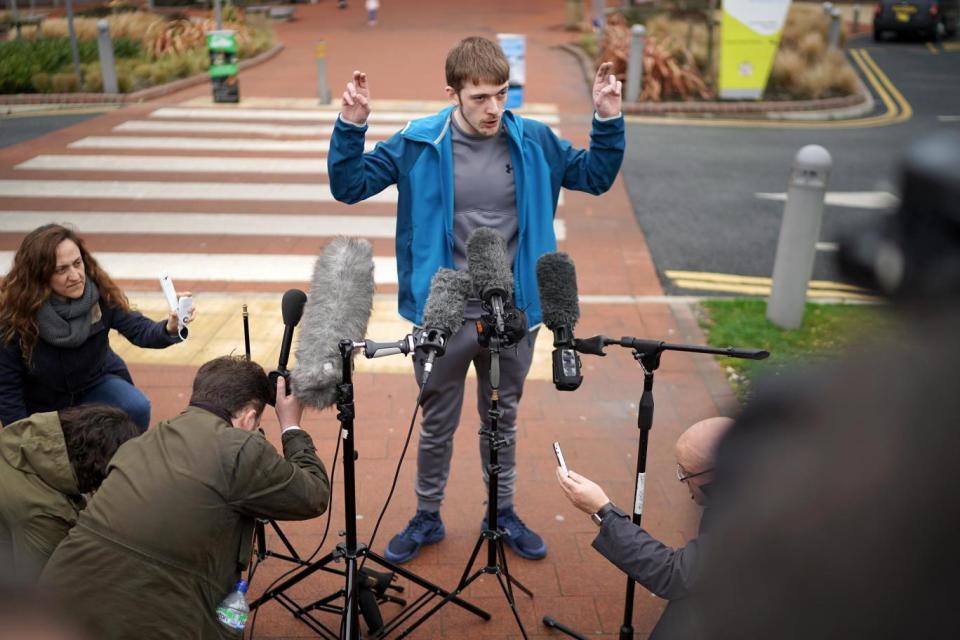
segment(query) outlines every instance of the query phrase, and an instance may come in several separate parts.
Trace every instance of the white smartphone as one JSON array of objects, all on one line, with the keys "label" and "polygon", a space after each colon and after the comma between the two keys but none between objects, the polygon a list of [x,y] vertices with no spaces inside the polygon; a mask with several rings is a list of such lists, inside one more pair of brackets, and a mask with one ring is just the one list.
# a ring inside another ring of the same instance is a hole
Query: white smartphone
[{"label": "white smartphone", "polygon": [[554,452],[558,463],[561,468],[564,475],[569,476],[569,472],[561,449],[559,443],[555,441],[553,445]]},{"label": "white smartphone", "polygon": [[171,279],[166,272],[162,272],[159,277],[160,286],[164,294],[170,310],[172,312],[178,311],[179,304],[175,289]]}]

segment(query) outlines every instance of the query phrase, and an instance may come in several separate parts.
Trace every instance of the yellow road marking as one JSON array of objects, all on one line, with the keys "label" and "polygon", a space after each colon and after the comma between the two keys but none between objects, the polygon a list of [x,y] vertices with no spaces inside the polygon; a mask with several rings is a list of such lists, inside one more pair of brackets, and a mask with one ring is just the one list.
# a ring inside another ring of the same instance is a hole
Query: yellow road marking
[{"label": "yellow road marking", "polygon": [[[704,280],[708,281],[769,286],[772,282],[771,277],[748,276],[707,272],[699,272],[680,270],[668,270],[664,273],[672,279]],[[863,292],[862,288],[843,283],[819,280],[809,280],[809,287],[819,289],[844,289],[853,292]]]},{"label": "yellow road marking", "polygon": [[939,55],[939,51],[934,44],[928,41],[926,45],[931,54],[935,55]]},{"label": "yellow road marking", "polygon": [[[771,292],[770,286],[729,284],[723,283],[711,283],[706,281],[688,280],[677,280],[673,283],[678,287],[688,289],[757,296],[769,296]],[[875,297],[838,290],[816,289],[808,289],[807,298],[813,300],[827,300],[876,301]]]},{"label": "yellow road marking", "polygon": [[909,120],[913,114],[912,107],[906,99],[889,78],[880,68],[867,51],[863,50],[861,54],[864,60],[873,71],[879,80],[889,91],[891,96],[899,106],[900,112],[894,123],[900,123]]},{"label": "yellow road marking", "polygon": [[960,51],[960,42],[951,42],[947,43],[942,43],[941,46],[944,51],[949,52],[955,52]]},{"label": "yellow road marking", "polygon": [[[772,288],[772,279],[768,277],[745,276],[705,272],[696,272],[677,270],[669,270],[664,273],[679,288],[740,294],[746,295],[769,296]],[[874,301],[878,298],[866,294],[865,290],[843,283],[818,280],[811,280],[808,284],[807,296],[812,299],[838,299],[856,301]]]},{"label": "yellow road marking", "polygon": [[869,83],[876,91],[884,105],[886,112],[880,115],[848,120],[816,121],[785,121],[720,118],[703,119],[692,117],[682,117],[626,116],[625,120],[630,123],[681,126],[708,127],[790,129],[838,128],[842,129],[879,127],[900,123],[912,117],[912,108],[864,49],[851,49],[850,53],[851,57],[863,73]]}]

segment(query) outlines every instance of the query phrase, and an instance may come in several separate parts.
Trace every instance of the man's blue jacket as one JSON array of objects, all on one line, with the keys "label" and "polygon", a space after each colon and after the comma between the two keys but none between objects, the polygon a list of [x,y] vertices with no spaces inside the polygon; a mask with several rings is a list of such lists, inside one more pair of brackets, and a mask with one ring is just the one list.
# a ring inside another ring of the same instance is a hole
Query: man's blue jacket
[{"label": "man's blue jacket", "polygon": [[[351,204],[369,198],[394,183],[398,188],[396,243],[399,312],[405,319],[420,325],[433,274],[441,267],[454,268],[453,212],[454,208],[453,157],[450,128],[453,106],[434,115],[412,121],[388,140],[377,144],[371,152],[363,154],[366,126],[360,128],[337,119],[328,153],[328,171],[332,195],[339,201]],[[553,220],[561,187],[599,195],[609,189],[617,176],[625,150],[623,117],[602,121],[593,118],[590,151],[574,149],[568,142],[557,137],[547,125],[506,111],[503,116],[515,178],[519,237],[513,268],[516,306],[525,311],[531,328],[542,321],[535,271],[536,261],[542,254],[556,250]]]}]

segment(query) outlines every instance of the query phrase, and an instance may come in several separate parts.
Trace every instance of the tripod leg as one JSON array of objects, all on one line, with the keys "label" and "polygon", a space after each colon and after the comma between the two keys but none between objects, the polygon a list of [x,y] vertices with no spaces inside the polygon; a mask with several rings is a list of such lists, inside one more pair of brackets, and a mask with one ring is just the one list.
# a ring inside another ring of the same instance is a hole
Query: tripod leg
[{"label": "tripod leg", "polygon": [[[407,579],[416,584],[425,590],[440,596],[446,596],[451,595],[451,593],[402,567],[396,565],[392,563],[385,558],[367,549],[366,556],[382,567],[390,570],[398,575]],[[458,597],[454,596],[450,601],[464,609],[485,620],[490,620],[490,614],[484,610]]]},{"label": "tripod leg", "polygon": [[562,633],[577,640],[588,640],[588,638],[560,623],[550,616],[545,616],[542,620],[545,627],[553,628]]},{"label": "tripod leg", "polygon": [[301,558],[275,520],[269,520],[270,523],[274,531],[278,536],[292,559],[299,562]]},{"label": "tripod leg", "polygon": [[509,578],[498,572],[496,576],[499,584],[506,598],[523,637],[526,640],[528,637],[516,606],[516,602],[513,596],[512,591],[509,586]]},{"label": "tripod leg", "polygon": [[[533,593],[509,573],[504,546],[502,538],[497,538],[497,546],[498,554],[502,568],[502,571],[507,580],[507,586],[514,585],[529,597],[533,598]],[[513,598],[512,589],[511,587],[510,597]]]},{"label": "tripod leg", "polygon": [[459,591],[466,584],[468,576],[482,546],[484,540],[485,534],[481,534],[476,543],[472,553],[455,591]]}]

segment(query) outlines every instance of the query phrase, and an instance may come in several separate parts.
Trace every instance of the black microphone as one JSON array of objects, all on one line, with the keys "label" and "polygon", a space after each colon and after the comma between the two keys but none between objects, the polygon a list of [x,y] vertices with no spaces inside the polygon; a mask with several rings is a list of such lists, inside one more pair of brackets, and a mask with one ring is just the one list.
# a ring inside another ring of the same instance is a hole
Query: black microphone
[{"label": "black microphone", "polygon": [[493,314],[496,330],[500,334],[505,333],[504,307],[513,294],[513,276],[507,256],[505,241],[497,232],[489,228],[482,227],[473,231],[468,238],[466,247],[468,270],[476,290],[485,305]]},{"label": "black microphone", "polygon": [[466,303],[473,290],[473,283],[468,273],[445,268],[441,268],[434,275],[431,282],[431,288],[423,312],[423,329],[419,334],[415,348],[419,354],[427,353],[423,366],[423,379],[420,386],[425,385],[431,373],[435,359],[445,353],[445,346],[450,337],[463,326]]},{"label": "black microphone", "polygon": [[542,312],[543,322],[553,333],[554,337],[552,357],[553,371],[553,381],[557,389],[563,391],[571,391],[576,389],[582,384],[581,361],[575,349],[573,329],[580,316],[575,268],[572,260],[566,253],[554,252],[541,255],[536,264],[536,273]]},{"label": "black microphone", "polygon": [[339,342],[345,339],[357,343],[363,339],[372,310],[374,287],[372,246],[364,239],[338,237],[328,244],[317,259],[297,348],[297,366],[291,375],[293,392],[303,404],[320,409],[330,406],[336,401],[336,387],[342,380],[342,372]]},{"label": "black microphone", "polygon": [[289,289],[283,295],[281,305],[282,318],[284,325],[284,330],[277,369],[269,373],[268,377],[271,384],[271,405],[275,405],[276,399],[276,385],[278,377],[283,377],[287,381],[286,392],[289,396],[290,391],[289,387],[290,373],[287,367],[295,327],[300,323],[307,297],[303,291],[298,289]]}]

